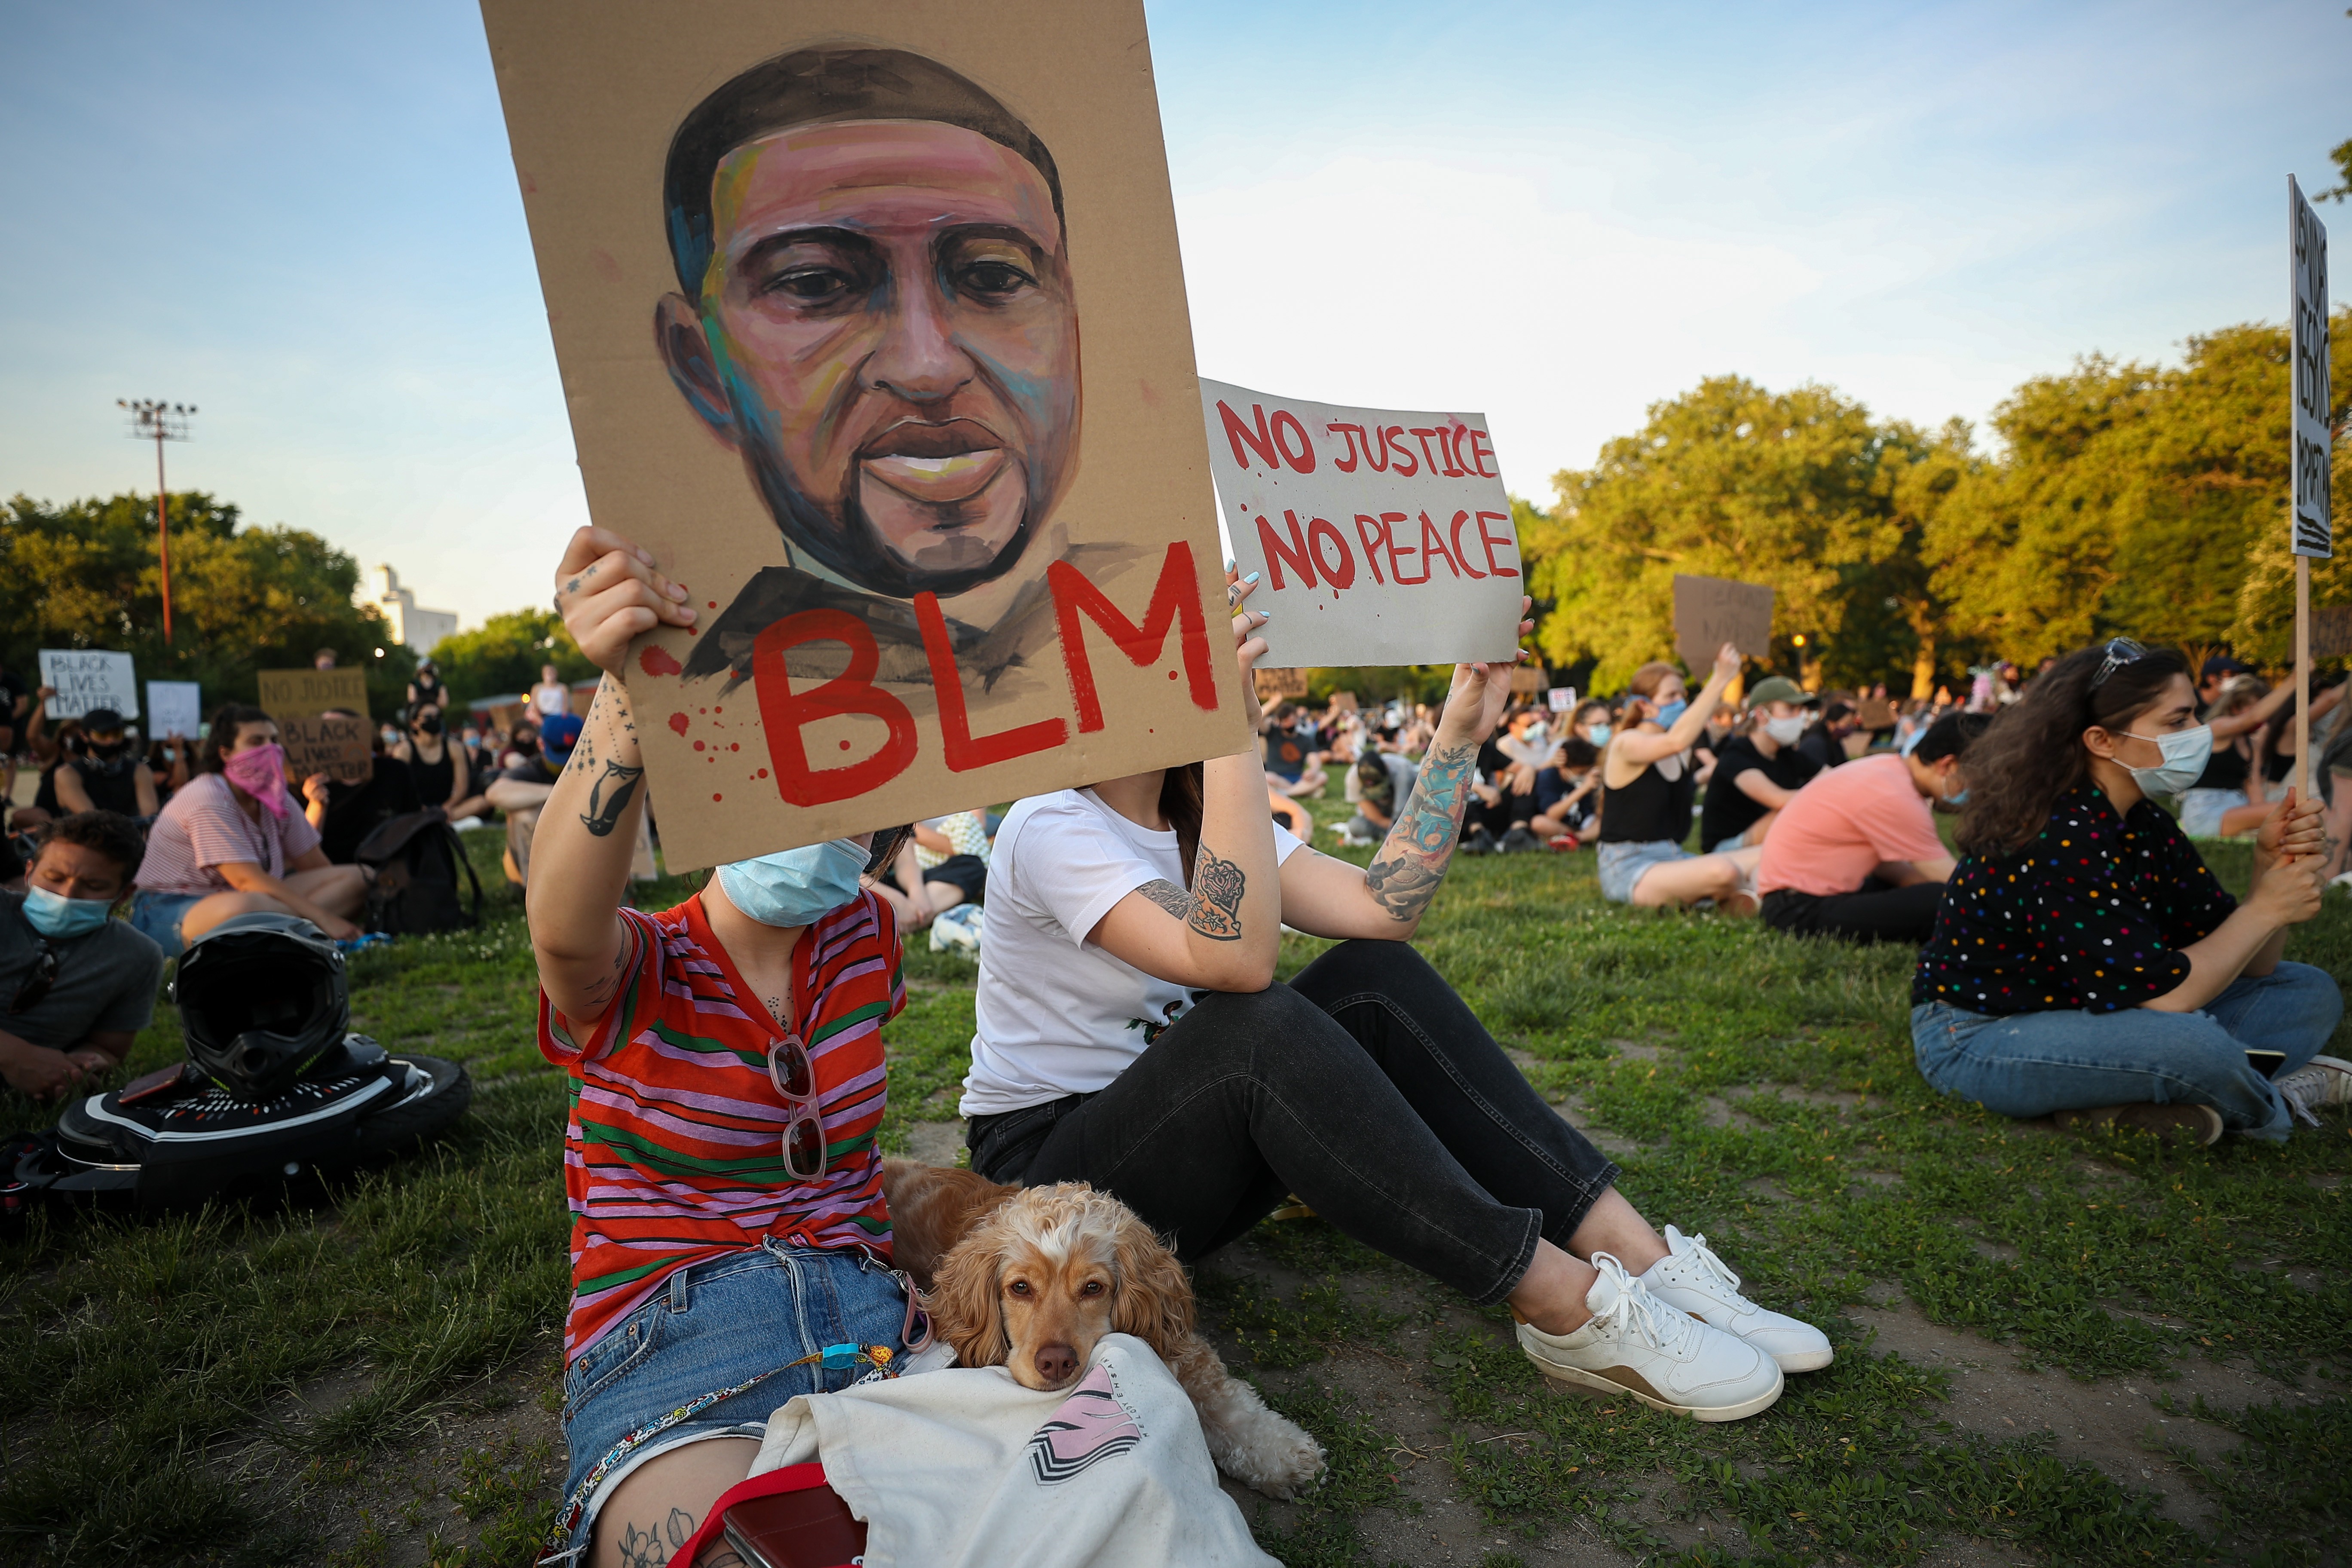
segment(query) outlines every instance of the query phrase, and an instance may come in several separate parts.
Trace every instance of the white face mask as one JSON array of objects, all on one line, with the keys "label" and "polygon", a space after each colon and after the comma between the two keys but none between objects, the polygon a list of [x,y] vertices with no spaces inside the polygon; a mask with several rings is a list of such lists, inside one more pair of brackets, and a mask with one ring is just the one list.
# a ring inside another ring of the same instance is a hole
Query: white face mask
[{"label": "white face mask", "polygon": [[1806,719],[1801,715],[1783,718],[1769,718],[1763,725],[1764,731],[1780,745],[1792,744],[1801,738],[1807,724]]},{"label": "white face mask", "polygon": [[2176,795],[2194,785],[2202,775],[2210,758],[2213,738],[2210,724],[2159,736],[2141,736],[2126,731],[2129,737],[2149,741],[2158,745],[2164,761],[2158,766],[2144,768],[2126,765],[2135,782],[2146,795]]}]

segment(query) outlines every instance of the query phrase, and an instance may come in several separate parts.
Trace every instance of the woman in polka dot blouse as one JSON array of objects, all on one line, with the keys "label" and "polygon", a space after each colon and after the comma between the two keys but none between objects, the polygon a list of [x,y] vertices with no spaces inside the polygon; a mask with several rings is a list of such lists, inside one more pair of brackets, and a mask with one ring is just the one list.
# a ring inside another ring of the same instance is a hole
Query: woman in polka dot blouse
[{"label": "woman in polka dot blouse", "polygon": [[2352,1064],[2321,1054],[2343,1011],[2336,982],[2320,968],[2281,961],[2287,930],[2318,911],[2324,845],[2320,802],[2283,801],[2258,830],[2252,891],[2242,904],[2222,889],[2174,821],[2150,796],[2179,793],[2200,777],[2211,745],[2183,658],[2120,638],[2069,655],[2039,679],[1971,747],[1958,862],[1914,979],[1912,1024],[1917,1063],[1933,1086],[2012,1117],[2107,1120],[2159,1131],[2184,1130],[2210,1144],[2225,1130],[2276,1140],[2319,1105],[2352,1103]]}]

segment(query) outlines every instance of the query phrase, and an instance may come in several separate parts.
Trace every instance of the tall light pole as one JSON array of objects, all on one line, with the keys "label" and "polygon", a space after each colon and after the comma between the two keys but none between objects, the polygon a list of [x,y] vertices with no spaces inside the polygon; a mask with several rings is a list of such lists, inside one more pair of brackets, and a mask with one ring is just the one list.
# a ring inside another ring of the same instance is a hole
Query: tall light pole
[{"label": "tall light pole", "polygon": [[164,638],[167,646],[173,641],[169,569],[167,498],[164,472],[164,441],[191,439],[187,420],[198,412],[194,405],[166,404],[159,400],[118,400],[118,406],[131,415],[130,437],[153,440],[156,446],[158,498],[157,509],[162,616]]}]

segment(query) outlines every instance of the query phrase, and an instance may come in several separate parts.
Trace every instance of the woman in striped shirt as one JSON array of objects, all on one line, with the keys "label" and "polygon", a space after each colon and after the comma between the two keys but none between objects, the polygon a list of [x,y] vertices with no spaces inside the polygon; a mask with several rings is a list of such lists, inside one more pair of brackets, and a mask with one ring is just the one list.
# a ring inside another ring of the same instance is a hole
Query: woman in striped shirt
[{"label": "woman in striped shirt", "polygon": [[[887,1098],[880,1026],[904,1005],[896,922],[879,900],[858,886],[872,847],[861,837],[723,866],[698,895],[659,915],[622,907],[641,811],[643,762],[624,686],[608,678],[540,817],[528,910],[541,985],[540,1048],[572,1078],[564,1180],[574,1223],[563,1419],[571,1464],[546,1562],[598,1565],[663,1561],[750,1466],[768,1414],[796,1394],[845,1387],[864,1367],[826,1368],[818,1355],[827,1344],[899,1345],[908,1302],[893,1273],[876,1137]],[[658,624],[691,626],[696,613],[640,550],[604,530],[580,529],[556,574],[566,626],[593,661],[617,674],[631,638]]]}]

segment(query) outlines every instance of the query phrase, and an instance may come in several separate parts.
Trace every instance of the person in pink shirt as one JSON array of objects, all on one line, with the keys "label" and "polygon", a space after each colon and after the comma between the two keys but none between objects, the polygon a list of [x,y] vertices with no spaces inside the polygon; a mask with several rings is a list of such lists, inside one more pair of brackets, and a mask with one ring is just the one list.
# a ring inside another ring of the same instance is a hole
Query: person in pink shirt
[{"label": "person in pink shirt", "polygon": [[1765,844],[1756,879],[1765,923],[1792,934],[1925,944],[1933,932],[1946,879],[1956,865],[1934,825],[1935,805],[1956,807],[1967,795],[1960,772],[1963,752],[1990,721],[1982,714],[1954,714],[1933,725],[1908,756],[1891,752],[1871,755],[1817,775],[1783,806]]}]

